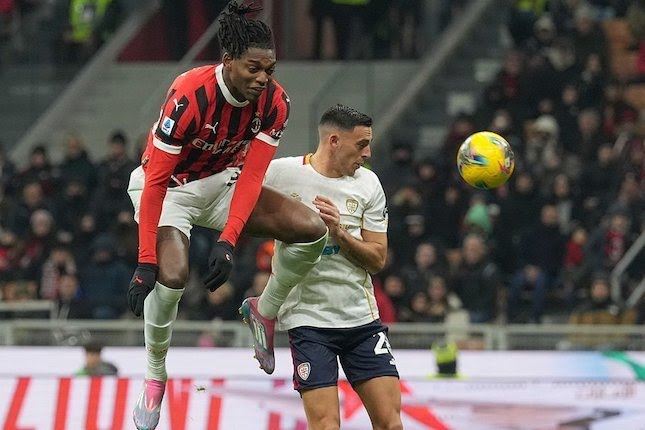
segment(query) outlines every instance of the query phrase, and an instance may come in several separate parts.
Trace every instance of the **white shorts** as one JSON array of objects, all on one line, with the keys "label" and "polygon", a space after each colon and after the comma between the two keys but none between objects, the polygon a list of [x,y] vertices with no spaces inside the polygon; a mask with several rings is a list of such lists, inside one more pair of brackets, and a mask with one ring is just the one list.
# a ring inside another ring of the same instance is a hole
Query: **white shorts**
[{"label": "white shorts", "polygon": [[[239,177],[240,168],[232,167],[217,174],[168,189],[163,202],[162,210],[158,226],[171,226],[177,228],[189,238],[192,226],[197,225],[221,231],[227,220],[231,201],[237,177]],[[140,166],[131,173],[128,189],[128,193],[132,201],[134,209],[134,219],[138,223],[141,196],[145,179],[144,169]]]}]

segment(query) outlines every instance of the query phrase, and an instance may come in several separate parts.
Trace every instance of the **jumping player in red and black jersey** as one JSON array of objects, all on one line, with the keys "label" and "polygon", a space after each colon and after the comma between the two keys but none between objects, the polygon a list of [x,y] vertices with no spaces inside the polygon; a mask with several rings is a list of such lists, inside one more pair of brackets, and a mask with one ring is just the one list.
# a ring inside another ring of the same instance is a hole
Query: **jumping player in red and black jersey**
[{"label": "jumping player in red and black jersey", "polygon": [[155,429],[158,424],[167,375],[165,361],[179,302],[188,276],[188,252],[191,227],[198,225],[220,230],[221,234],[214,246],[209,260],[210,272],[204,282],[212,292],[226,281],[232,269],[234,248],[241,233],[274,238],[287,244],[273,258],[273,273],[266,288],[267,292],[257,304],[262,314],[254,324],[267,324],[259,331],[271,341],[270,350],[272,356],[273,320],[290,289],[300,281],[319,259],[327,240],[327,228],[317,213],[294,199],[261,184],[288,121],[290,101],[285,91],[272,77],[276,63],[272,32],[264,22],[247,18],[246,14],[259,10],[233,1],[220,16],[218,35],[223,51],[222,64],[194,68],[177,77],[169,89],[158,120],[152,127],[140,166],[132,172],[128,190],[139,226],[139,264],[132,278],[128,293],[130,309],[138,316],[143,313],[147,363],[143,390],[134,410],[133,419],[138,430]]}]

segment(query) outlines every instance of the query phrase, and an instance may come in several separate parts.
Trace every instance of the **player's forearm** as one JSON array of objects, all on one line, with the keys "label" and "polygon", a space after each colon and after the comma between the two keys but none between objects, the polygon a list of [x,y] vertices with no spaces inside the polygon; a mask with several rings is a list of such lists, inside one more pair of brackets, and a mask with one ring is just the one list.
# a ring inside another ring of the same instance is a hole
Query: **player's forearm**
[{"label": "player's forearm", "polygon": [[145,166],[145,182],[140,200],[139,217],[139,251],[138,262],[145,263],[157,264],[156,243],[158,226],[164,200],[167,190],[168,183],[173,170],[177,162],[177,157],[173,155],[155,148],[151,153],[149,158]]},{"label": "player's forearm", "polygon": [[219,238],[225,240],[235,246],[240,234],[256,204],[261,190],[263,179],[269,164],[277,148],[274,146],[255,139],[252,143],[243,168],[235,188],[226,225]]},{"label": "player's forearm", "polygon": [[340,252],[355,264],[365,269],[372,274],[379,272],[385,265],[387,253],[387,247],[383,244],[377,242],[365,241],[354,237],[346,231],[341,229],[335,238],[340,248]]}]

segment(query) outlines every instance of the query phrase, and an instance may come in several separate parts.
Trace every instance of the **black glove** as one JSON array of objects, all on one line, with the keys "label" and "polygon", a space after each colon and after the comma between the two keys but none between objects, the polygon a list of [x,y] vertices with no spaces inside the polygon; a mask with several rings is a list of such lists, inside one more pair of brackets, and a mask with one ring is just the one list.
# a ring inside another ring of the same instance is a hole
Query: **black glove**
[{"label": "black glove", "polygon": [[233,267],[233,254],[234,246],[224,240],[216,242],[210,254],[209,261],[210,274],[206,278],[204,282],[207,289],[208,289],[212,292],[218,288],[228,279]]},{"label": "black glove", "polygon": [[147,295],[151,292],[155,285],[158,271],[158,265],[147,263],[139,263],[130,282],[128,293],[128,299],[129,307],[136,316],[140,316],[143,313],[144,301]]}]

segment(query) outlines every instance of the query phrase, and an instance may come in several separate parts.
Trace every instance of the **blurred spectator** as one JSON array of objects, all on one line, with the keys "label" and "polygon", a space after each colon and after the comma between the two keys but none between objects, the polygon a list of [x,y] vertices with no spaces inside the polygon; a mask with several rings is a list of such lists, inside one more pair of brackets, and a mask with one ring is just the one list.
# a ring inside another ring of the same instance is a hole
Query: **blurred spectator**
[{"label": "blurred spectator", "polygon": [[8,230],[0,230],[0,281],[8,279],[15,275],[18,266],[19,252],[20,252],[19,248],[20,244],[17,235]]},{"label": "blurred spectator", "polygon": [[121,8],[118,0],[71,0],[69,3],[68,22],[61,38],[61,60],[65,62],[80,63],[84,62],[92,56],[95,52],[109,37],[116,28],[121,18]]},{"label": "blurred spectator", "polygon": [[607,64],[608,58],[608,44],[607,39],[594,14],[593,9],[586,4],[582,4],[574,11],[574,25],[571,34],[577,59],[577,64],[581,69],[591,54],[597,54],[600,58],[601,64]]},{"label": "blurred spectator", "polygon": [[252,283],[250,288],[246,291],[245,291],[243,296],[244,298],[248,297],[252,297],[260,295],[266,286],[271,272],[258,271],[253,277]]},{"label": "blurred spectator", "polygon": [[[118,258],[128,265],[132,267],[132,271],[136,267],[138,255],[138,242],[137,225],[135,221],[131,210],[125,210],[118,213],[111,232],[116,242],[116,253]],[[191,239],[191,246],[195,243]]]},{"label": "blurred spectator", "polygon": [[383,187],[386,195],[390,200],[394,195],[402,186],[413,183],[415,175],[414,162],[414,153],[412,145],[408,142],[403,140],[394,141],[390,149],[390,158],[388,164],[382,169],[380,174],[383,178]]},{"label": "blurred spectator", "polygon": [[555,109],[554,116],[559,127],[559,141],[566,152],[572,148],[577,136],[575,131],[577,126],[577,118],[579,114],[581,105],[580,100],[580,89],[578,84],[574,82],[568,82],[563,87],[560,100]]},{"label": "blurred spectator", "polygon": [[42,264],[40,283],[40,297],[46,299],[54,299],[58,297],[62,278],[66,275],[77,275],[77,266],[73,255],[67,245],[59,244],[54,244],[49,252],[48,256]]},{"label": "blurred spectator", "polygon": [[266,240],[260,244],[256,252],[256,266],[257,270],[264,272],[271,272],[271,262],[274,252],[275,243],[274,240]]},{"label": "blurred spectator", "polygon": [[453,290],[459,298],[464,308],[468,312],[471,323],[483,323],[490,322],[497,316],[498,298],[502,287],[500,274],[498,268],[488,257],[488,250],[484,238],[474,232],[465,236],[462,247],[461,266],[449,283],[453,286]]},{"label": "blurred spectator", "polygon": [[392,273],[384,278],[383,285],[383,290],[395,308],[397,321],[402,321],[406,319],[409,313],[409,301],[412,295],[407,290],[404,280],[399,274]]},{"label": "blurred spectator", "polygon": [[580,105],[582,108],[593,107],[597,107],[598,103],[603,97],[603,93],[608,79],[606,67],[603,63],[599,54],[594,52],[588,55],[585,61],[578,81],[580,96]]},{"label": "blurred spectator", "polygon": [[541,115],[527,127],[527,134],[525,144],[524,158],[527,166],[533,175],[541,178],[556,171],[561,164],[561,147],[558,141],[559,131],[559,126],[555,118],[551,115]]},{"label": "blurred spectator", "polygon": [[596,109],[588,108],[581,111],[578,117],[577,137],[577,141],[573,142],[574,146],[569,151],[579,155],[582,162],[585,163],[592,161],[595,156],[598,147],[606,141],[606,137],[601,132],[601,128],[600,115]]},{"label": "blurred spectator", "polygon": [[429,313],[429,299],[425,291],[418,291],[413,293],[408,304],[408,309],[406,313],[401,316],[401,322],[408,322],[425,323],[432,322],[433,319]]},{"label": "blurred spectator", "polygon": [[631,227],[631,220],[627,211],[622,208],[616,208],[607,216],[606,221],[597,227],[592,231],[588,246],[590,263],[597,270],[601,270],[609,272],[613,269],[623,256],[631,244],[632,240],[630,231]]},{"label": "blurred spectator", "polygon": [[380,320],[386,325],[397,322],[397,316],[396,309],[389,296],[385,292],[381,283],[380,278],[375,276],[373,279],[374,293],[379,313]]},{"label": "blurred spectator", "polygon": [[584,292],[582,287],[588,283],[592,265],[591,267],[587,254],[588,232],[584,226],[578,224],[574,226],[565,245],[565,251],[562,272],[562,280],[565,296],[568,300],[569,304],[573,304]]},{"label": "blurred spectator", "polygon": [[92,313],[89,305],[83,297],[81,292],[78,278],[75,274],[69,273],[65,273],[60,276],[57,293],[56,302],[56,318],[69,320],[80,319],[92,319]]},{"label": "blurred spectator", "polygon": [[577,193],[574,191],[574,187],[570,178],[567,174],[559,173],[554,178],[551,184],[551,188],[547,195],[547,200],[555,206],[557,210],[561,234],[568,235],[571,229],[572,222],[580,217],[580,211]]},{"label": "blurred spectator", "polygon": [[444,189],[443,194],[434,199],[429,200],[426,212],[426,223],[430,226],[433,237],[447,249],[453,249],[459,247],[462,223],[467,209],[467,193],[455,183],[448,183]]},{"label": "blurred spectator", "polygon": [[599,98],[599,103],[601,127],[601,134],[609,142],[616,140],[621,133],[632,128],[639,115],[638,110],[625,101],[624,97],[625,91],[624,85],[615,81],[611,81],[604,86],[603,97]]},{"label": "blurred spectator", "polygon": [[459,378],[458,369],[458,355],[459,351],[456,342],[450,342],[440,341],[438,342],[433,342],[431,347],[435,360],[437,371],[434,377],[441,378]]},{"label": "blurred spectator", "polygon": [[[16,178],[16,166],[8,156],[5,147],[1,141],[0,144],[0,202],[7,196],[13,196]],[[0,225],[2,225],[1,220]],[[2,215],[1,211],[0,215]]]},{"label": "blurred spectator", "polygon": [[98,230],[108,230],[120,211],[127,210],[132,210],[131,202],[127,194],[127,187],[130,174],[137,164],[130,159],[127,153],[127,137],[122,131],[113,131],[108,140],[108,155],[98,163],[98,183],[93,204],[94,213]]},{"label": "blurred spectator", "polygon": [[615,196],[618,187],[619,177],[619,166],[610,144],[603,144],[598,147],[595,158],[587,163],[583,163],[580,181],[581,187],[581,192],[583,199],[581,203],[582,207],[581,219],[587,228],[591,228],[597,226],[602,216]]},{"label": "blurred spectator", "polygon": [[79,222],[74,232],[72,245],[74,252],[75,259],[79,267],[86,267],[92,257],[92,253],[87,251],[91,250],[95,239],[99,233],[96,227],[95,218],[89,214],[83,214],[80,218]]},{"label": "blurred spectator", "polygon": [[532,35],[531,30],[537,25],[538,21],[543,15],[546,10],[548,2],[540,0],[513,0],[509,15],[507,27],[515,45],[516,46],[522,46]]},{"label": "blurred spectator", "polygon": [[519,248],[520,258],[520,263],[514,275],[509,288],[507,311],[509,321],[517,322],[520,309],[520,300],[524,291],[529,291],[531,295],[531,314],[530,321],[534,323],[540,323],[542,318],[549,294],[554,286],[556,280],[559,276],[564,254],[565,239],[560,232],[557,208],[551,204],[545,204],[541,209],[541,222],[522,237]]},{"label": "blurred spectator", "polygon": [[[38,285],[36,281],[22,278],[17,276],[0,282],[0,297],[2,302],[9,304],[15,304],[20,302],[38,300]],[[49,311],[17,310],[0,312],[0,318],[10,319],[31,318],[49,318],[50,314]]]},{"label": "blurred spectator", "polygon": [[441,275],[433,275],[428,282],[427,291],[427,313],[429,322],[440,323],[449,323],[454,315],[461,310],[462,305],[460,300],[453,292],[449,291],[446,278]]},{"label": "blurred spectator", "polygon": [[460,113],[455,118],[449,128],[443,142],[441,149],[441,167],[450,166],[448,167],[454,168],[454,161],[459,148],[466,138],[476,131],[474,119],[470,114]]},{"label": "blurred spectator", "polygon": [[192,309],[189,315],[189,319],[198,320],[238,320],[237,309],[240,303],[235,300],[234,287],[230,282],[227,282],[213,292],[207,292],[198,306]]},{"label": "blurred spectator", "polygon": [[[572,312],[569,323],[587,325],[595,324],[604,325],[634,324],[636,320],[636,312],[632,309],[623,309],[612,300],[611,295],[611,288],[607,276],[603,274],[595,275],[589,287],[589,298]],[[570,340],[576,348],[607,349],[620,349],[625,348],[627,339],[623,336],[615,334],[595,334],[589,335],[578,334],[571,336]]]},{"label": "blurred spectator", "polygon": [[116,366],[110,362],[106,361],[102,358],[102,345],[94,342],[93,343],[89,343],[84,346],[85,356],[83,367],[76,372],[74,376],[114,376],[118,374],[118,370]]},{"label": "blurred spectator", "polygon": [[96,169],[90,158],[80,137],[74,134],[70,134],[65,137],[63,159],[58,168],[61,185],[64,187],[71,181],[77,182],[83,185],[89,194],[93,193],[96,182]]},{"label": "blurred spectator", "polygon": [[463,228],[465,234],[472,233],[478,234],[484,237],[488,237],[491,233],[493,229],[493,222],[488,209],[485,196],[481,193],[477,193],[472,195],[469,207],[464,217]]},{"label": "blurred spectator", "polygon": [[520,50],[516,49],[507,52],[502,60],[502,64],[501,69],[491,84],[486,89],[484,93],[484,110],[491,112],[501,108],[507,109],[514,114],[516,120],[524,117],[524,112],[518,112],[518,108],[524,97],[521,86],[521,81],[525,66],[524,60],[524,56]]},{"label": "blurred spectator", "polygon": [[32,148],[27,166],[19,170],[17,181],[19,190],[27,184],[35,182],[40,184],[44,195],[48,197],[53,197],[57,190],[57,172],[50,160],[47,149],[44,145],[37,145]]},{"label": "blurred spectator", "polygon": [[315,0],[310,2],[310,6],[309,13],[312,18],[313,24],[313,35],[314,39],[313,46],[313,59],[317,60],[324,59],[324,53],[323,49],[325,36],[325,28],[327,28],[327,24],[333,25],[330,22],[332,18],[334,5],[332,0]]},{"label": "blurred spectator", "polygon": [[45,195],[41,183],[37,181],[33,181],[25,184],[21,190],[20,197],[8,210],[8,214],[5,227],[20,236],[24,237],[28,232],[31,218],[33,213],[38,210],[50,210],[51,206],[50,200]]},{"label": "blurred spectator", "polygon": [[30,229],[26,236],[23,249],[19,259],[18,266],[21,276],[35,280],[41,278],[41,270],[44,263],[52,248],[56,242],[56,230],[54,217],[50,212],[44,209],[35,210],[30,219]]},{"label": "blurred spectator", "polygon": [[61,195],[53,202],[54,211],[56,215],[58,228],[64,234],[72,238],[79,225],[84,214],[88,213],[90,202],[90,194],[85,184],[76,179],[71,179],[62,184]]},{"label": "blurred spectator", "polygon": [[516,171],[510,180],[509,195],[500,202],[500,209],[499,228],[494,232],[498,243],[497,250],[498,256],[497,260],[503,265],[502,269],[506,273],[512,273],[519,263],[518,258],[517,247],[523,235],[538,223],[540,210],[544,199],[537,188],[535,178],[528,172]]},{"label": "blurred spectator", "polygon": [[523,51],[529,55],[537,55],[535,54],[547,55],[549,50],[552,48],[557,37],[557,31],[554,23],[549,14],[544,14],[535,21],[532,34],[521,47]]},{"label": "blurred spectator", "polygon": [[403,266],[401,273],[409,294],[413,294],[417,292],[425,292],[427,284],[432,276],[438,274],[444,274],[448,271],[446,265],[443,259],[443,255],[441,250],[433,242],[422,242],[415,248],[414,260],[413,264]]},{"label": "blurred spectator", "polygon": [[125,264],[116,257],[116,245],[112,237],[104,234],[96,238],[91,249],[92,258],[81,270],[81,287],[85,294],[89,303],[93,319],[119,319],[126,309],[126,293],[131,276],[131,271]]}]

